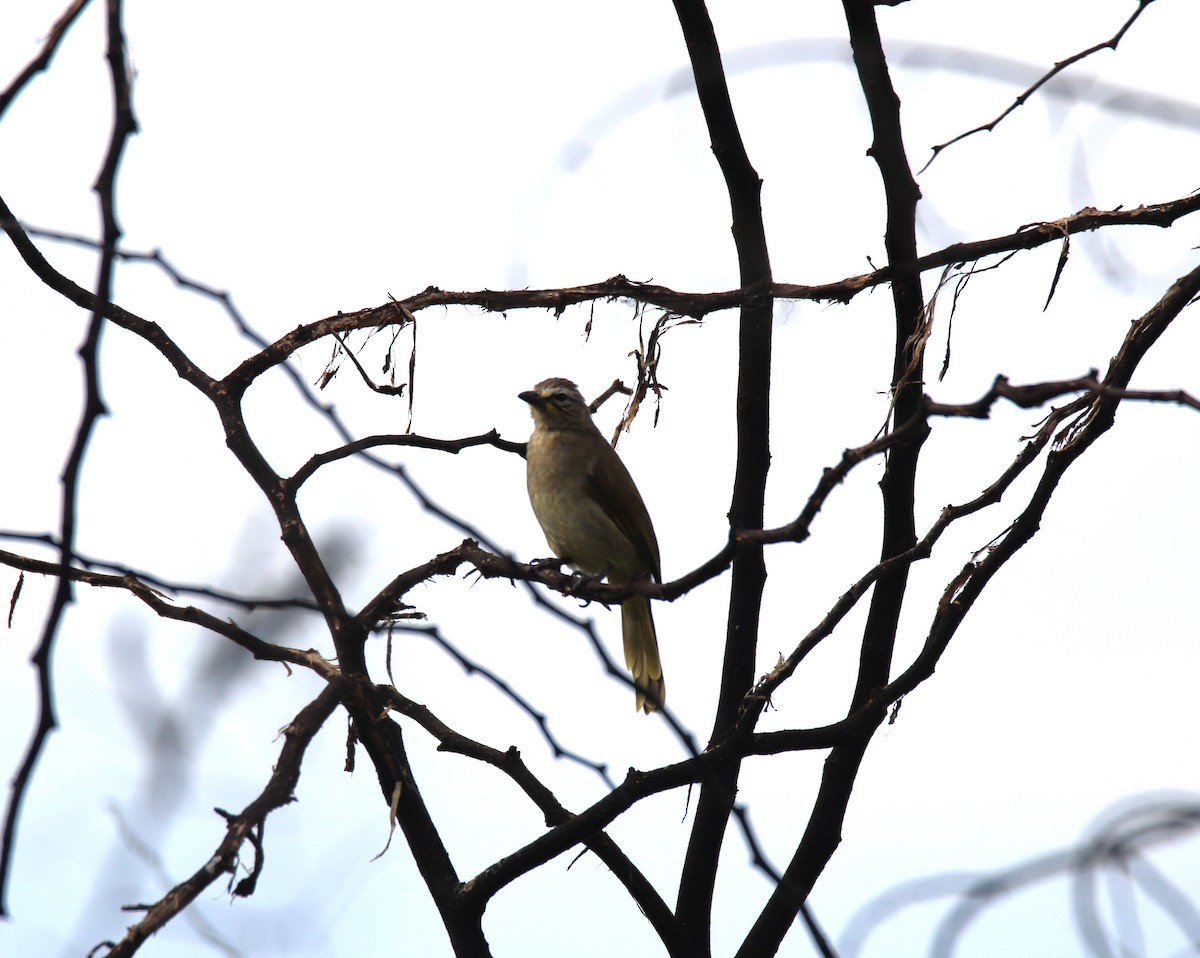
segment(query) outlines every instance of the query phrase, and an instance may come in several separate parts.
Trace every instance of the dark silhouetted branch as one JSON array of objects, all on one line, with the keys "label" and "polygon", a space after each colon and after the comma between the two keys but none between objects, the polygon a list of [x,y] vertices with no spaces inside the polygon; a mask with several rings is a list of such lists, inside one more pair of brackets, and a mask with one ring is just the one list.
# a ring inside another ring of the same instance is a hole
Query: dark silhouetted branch
[{"label": "dark silhouetted branch", "polygon": [[67,9],[53,25],[47,34],[40,52],[0,95],[0,118],[11,104],[29,84],[34,77],[48,68],[63,39],[87,4],[88,0],[74,0]]},{"label": "dark silhouetted branch", "polygon": [[289,488],[295,491],[320,468],[326,465],[358,454],[367,449],[391,446],[430,449],[456,454],[467,448],[486,445],[523,456],[526,443],[503,440],[494,429],[486,434],[454,440],[445,440],[415,435],[389,435],[364,437],[327,452],[312,456],[288,481]]},{"label": "dark silhouetted branch", "polygon": [[[121,0],[108,0],[106,7],[107,58],[112,89],[113,120],[104,160],[94,188],[100,207],[103,234],[94,295],[88,294],[98,304],[110,302],[116,251],[121,234],[116,215],[116,180],[125,145],[136,130],[131,101],[130,72],[126,59]],[[34,769],[50,734],[57,726],[51,665],[55,642],[67,607],[73,600],[71,580],[67,575],[56,576],[55,594],[44,620],[41,636],[31,660],[38,674],[39,718],[11,786],[0,851],[0,916],[7,915],[7,891],[21,807]],[[86,454],[98,420],[107,413],[100,388],[100,344],[107,316],[99,309],[92,311],[85,339],[77,352],[82,366],[84,403],[61,477],[59,545],[60,566],[64,570],[72,564],[78,505]],[[33,62],[8,92],[15,95],[34,74],[48,65],[56,48],[83,6],[79,4],[72,6],[55,25],[43,49],[43,58]],[[6,209],[0,208],[0,227],[9,229]],[[1,114],[11,98],[0,105]]]},{"label": "dark silhouetted branch", "polygon": [[[854,63],[871,122],[872,142],[868,152],[878,167],[886,199],[885,247],[890,270],[894,318],[893,364],[891,382],[892,422],[903,425],[906,435],[890,447],[880,485],[883,499],[881,570],[874,582],[860,649],[857,677],[848,712],[864,710],[874,699],[875,690],[888,683],[898,622],[907,592],[909,562],[890,562],[913,548],[916,542],[914,510],[918,457],[929,432],[923,404],[923,323],[927,320],[916,243],[916,208],[920,195],[904,148],[899,101],[890,76],[872,0],[842,0]],[[737,952],[739,958],[775,953],[840,841],[845,813],[873,727],[867,729],[859,739],[833,749],[823,767],[821,782],[805,831],[777,886]]]},{"label": "dark silhouetted branch", "polygon": [[[272,774],[262,792],[236,816],[221,812],[226,821],[226,834],[209,860],[187,879],[174,887],[155,904],[138,908],[147,912],[142,919],[128,928],[124,937],[106,951],[107,958],[127,958],[137,952],[145,941],[190,904],[222,875],[230,875],[230,889],[235,896],[251,895],[262,870],[263,851],[260,844],[263,826],[270,813],[294,801],[304,755],[309,744],[339,703],[340,690],[338,684],[329,685],[282,730],[285,741]],[[250,874],[233,884],[239,866],[242,847],[249,840],[255,847],[255,864]]]},{"label": "dark silhouetted branch", "polygon": [[328,679],[338,674],[336,667],[312,650],[303,651],[265,642],[227,620],[191,606],[178,606],[171,602],[155,587],[128,573],[117,575],[91,571],[30,558],[0,550],[0,564],[25,571],[56,577],[71,583],[77,582],[95,587],[120,589],[129,592],[163,618],[193,624],[231,640],[260,660],[281,662],[308,668]]},{"label": "dark silhouetted branch", "polygon": [[[299,597],[287,598],[263,596],[241,595],[208,586],[167,581],[143,570],[135,569],[121,564],[85,556],[76,551],[73,558],[83,569],[108,572],[120,577],[131,577],[157,591],[178,595],[188,595],[204,598],[250,611],[265,609],[299,609],[311,611],[319,611],[311,599]],[[55,548],[59,547],[56,537],[48,534],[23,533],[10,530],[0,530],[0,539],[7,539],[44,544]]]},{"label": "dark silhouetted branch", "polygon": [[[439,742],[439,750],[462,755],[491,765],[509,777],[534,803],[542,812],[549,828],[571,821],[572,815],[528,768],[515,747],[502,751],[482,744],[456,732],[436,717],[426,706],[413,702],[389,687],[380,687],[380,691],[390,707],[414,720]],[[582,843],[602,861],[627,890],[633,900],[650,921],[673,957],[692,954],[672,913],[655,889],[612,839],[602,831],[582,839]],[[469,880],[461,886],[460,895],[469,898],[496,891]]]},{"label": "dark silhouetted branch", "polygon": [[[766,292],[773,281],[761,205],[761,181],[747,153],[732,104],[714,26],[703,0],[675,0],[675,9],[687,49],[697,95],[715,157],[723,177],[730,204],[733,234],[741,286]],[[740,306],[736,406],[736,460],[729,518],[731,530],[762,527],[766,481],[770,460],[769,442],[773,299],[761,294]],[[739,768],[736,762],[721,768],[702,788],[681,875],[676,910],[685,928],[706,954],[710,946],[712,898],[720,852],[733,805]],[[751,545],[734,553],[724,655],[712,734],[713,739],[733,723],[741,697],[752,682],[762,595],[766,574],[761,546]]]}]

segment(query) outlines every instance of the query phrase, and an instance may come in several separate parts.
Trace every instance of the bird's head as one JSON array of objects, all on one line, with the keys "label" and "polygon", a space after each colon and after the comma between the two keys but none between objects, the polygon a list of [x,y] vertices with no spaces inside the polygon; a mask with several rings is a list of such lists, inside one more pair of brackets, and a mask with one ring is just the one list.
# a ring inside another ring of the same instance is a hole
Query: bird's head
[{"label": "bird's head", "polygon": [[591,421],[591,412],[576,384],[564,378],[549,378],[539,383],[531,390],[521,392],[517,397],[529,404],[536,425],[546,428],[555,429],[588,427]]}]

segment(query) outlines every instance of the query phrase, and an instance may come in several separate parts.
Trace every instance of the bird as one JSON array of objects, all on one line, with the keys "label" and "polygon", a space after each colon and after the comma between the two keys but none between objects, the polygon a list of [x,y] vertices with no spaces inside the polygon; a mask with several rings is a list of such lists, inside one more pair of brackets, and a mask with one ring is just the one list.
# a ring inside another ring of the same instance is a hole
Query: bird
[{"label": "bird", "polygon": [[[623,584],[645,576],[661,582],[660,553],[651,518],[629,471],[593,421],[591,411],[575,383],[565,378],[549,378],[517,396],[529,405],[535,426],[527,446],[527,488],[533,512],[555,557],[582,573],[607,577],[612,584]],[[665,686],[650,602],[645,596],[634,595],[621,602],[624,656],[635,684],[636,707],[649,714],[665,703]]]}]

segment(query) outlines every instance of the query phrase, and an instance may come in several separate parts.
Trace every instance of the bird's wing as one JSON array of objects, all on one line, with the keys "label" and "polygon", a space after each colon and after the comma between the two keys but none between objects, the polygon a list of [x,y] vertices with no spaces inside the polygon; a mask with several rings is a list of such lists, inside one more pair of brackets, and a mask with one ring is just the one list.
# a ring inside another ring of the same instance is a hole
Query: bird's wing
[{"label": "bird's wing", "polygon": [[605,444],[606,455],[597,455],[587,476],[587,490],[610,519],[633,545],[644,564],[642,571],[650,572],[656,580],[661,581],[661,569],[658,545],[650,517],[634,481],[616,452]]}]

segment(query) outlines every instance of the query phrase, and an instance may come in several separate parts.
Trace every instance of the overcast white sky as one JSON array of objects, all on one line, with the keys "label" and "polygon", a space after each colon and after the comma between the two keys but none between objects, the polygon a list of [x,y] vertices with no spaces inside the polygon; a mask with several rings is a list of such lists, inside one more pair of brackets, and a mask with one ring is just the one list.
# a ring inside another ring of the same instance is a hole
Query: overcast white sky
[{"label": "overcast white sky", "polygon": [[[623,274],[697,292],[737,285],[727,205],[686,75],[686,57],[670,3],[344,4],[131,3],[126,17],[141,133],[127,148],[118,211],[129,249],[160,249],[187,276],[229,292],[263,335],[424,289],[570,285]],[[1073,843],[1116,802],[1141,793],[1200,793],[1192,746],[1198,643],[1195,481],[1200,418],[1186,409],[1123,407],[1117,426],[1067,479],[1036,541],[988,588],[938,669],[870,748],[839,851],[813,894],[812,907],[836,941],[866,901],[899,883],[937,873],[985,873]],[[55,666],[61,719],[27,802],[0,954],[74,956],[122,930],[121,903],[152,900],[203,862],[221,836],[213,805],[237,810],[259,791],[279,747],[275,733],[315,691],[315,681],[261,664],[220,673],[217,641],[143,613],[129,597],[82,590],[61,634]],[[1197,12],[1186,0],[1162,0],[1120,45],[1072,72],[1074,100],[1041,96],[989,133],[950,148],[921,178],[924,251],[1077,211],[1170,200],[1195,189],[1200,130],[1194,61]],[[881,192],[836,3],[714,3],[748,151],[759,172],[776,279],[830,282],[883,262]],[[285,588],[286,560],[265,507],[225,450],[213,417],[152,351],[117,329],[105,334],[104,390],[112,415],[99,426],[85,480],[78,550],[178,580],[250,592]],[[195,912],[234,953],[252,955],[450,954],[401,840],[382,857],[388,822],[369,768],[342,775],[344,740],[335,720],[311,749],[296,804],[269,820],[266,873],[254,898],[232,904],[214,889]],[[1050,309],[1041,311],[1059,250],[1032,252],[973,280],[955,317],[952,372],[928,391],[945,402],[977,398],[999,372],[1018,382],[1074,376],[1107,363],[1128,324],[1195,262],[1196,226],[1126,230],[1073,239],[1071,262]],[[995,116],[1049,64],[1111,35],[1136,4],[1089,0],[982,5],[923,0],[880,11],[915,167],[934,145]],[[550,374],[573,377],[590,396],[631,371],[638,326],[628,303],[551,315],[431,309],[419,317],[415,432],[446,438],[488,431],[524,440],[529,416],[515,394]],[[420,589],[415,598],[448,637],[546,710],[562,743],[623,772],[683,757],[663,723],[634,714],[627,688],[606,678],[589,650],[506,585],[455,580]],[[870,440],[883,420],[890,367],[890,297],[882,289],[843,306],[778,304],[769,524],[787,521],[843,448]],[[644,413],[620,447],[653,513],[669,579],[688,571],[722,545],[728,503],[735,315],[726,312],[668,334],[660,376],[669,389],[657,430]],[[3,529],[45,533],[57,527],[58,478],[79,406],[76,349],[87,317],[39,287],[5,242],[0,248]],[[94,182],[110,123],[100,6],[86,12],[53,64],[0,122],[0,194],[29,225],[95,235]],[[497,956],[654,954],[651,930],[595,859],[565,857],[498,897],[486,918]],[[352,605],[463,536],[425,516],[398,483],[346,462],[316,476],[300,501],[320,542],[347,554],[338,582]],[[878,462],[870,462],[836,493],[806,544],[772,549],[761,666],[788,651],[877,555]],[[596,800],[602,784],[590,773],[552,760],[534,725],[421,638],[401,638],[394,665],[405,692],[497,748],[515,744],[571,808]],[[506,783],[410,730],[407,741],[464,877],[543,828]],[[481,449],[399,456],[437,500],[525,559],[545,554],[516,457]],[[720,666],[725,577],[656,612],[674,710],[703,739]],[[999,409],[990,423],[940,423],[925,454],[920,523],[989,484],[1042,414]],[[151,266],[130,263],[118,274],[117,302],[163,324],[208,372],[221,375],[252,351],[213,302],[180,292]],[[991,911],[962,942],[966,957],[1078,953],[1065,879]],[[52,584],[30,577],[0,649],[0,768],[14,769],[35,716],[32,651]],[[780,865],[805,822],[822,755],[747,763],[742,793],[769,852]],[[272,464],[286,472],[338,440],[278,376],[251,391],[251,422]],[[917,567],[896,664],[916,653],[944,582],[1019,509],[1022,491],[945,538],[935,558]],[[853,663],[855,614],[778,697],[770,728],[840,718]],[[687,795],[672,792],[645,803],[612,829],[670,898],[690,823]],[[714,927],[719,952],[732,952],[769,890],[732,832]],[[1199,390],[1195,315],[1184,315],[1143,367],[1138,386]],[[0,14],[0,83],[28,62],[60,7],[28,0]],[[404,430],[405,404],[366,392],[348,368],[325,393],[360,435]],[[858,955],[922,955],[946,903],[909,910],[878,927]],[[182,919],[143,952],[184,957],[221,953]],[[196,753],[175,773],[145,765],[145,728]],[[1200,898],[1195,841],[1158,854],[1156,863]],[[85,286],[95,277],[91,253],[41,241],[50,261]],[[1181,954],[1182,942],[1148,921],[1146,954]],[[290,622],[278,639],[302,648],[322,641],[314,626]],[[329,355],[325,346],[299,354],[304,376],[315,383]],[[130,700],[131,679],[144,674],[159,697]],[[161,857],[161,875],[139,861],[135,839]],[[614,649],[618,618],[591,609]],[[1153,101],[1174,120],[1130,115]],[[812,953],[798,930],[782,954]],[[608,431],[620,412],[613,402],[598,417]]]}]

